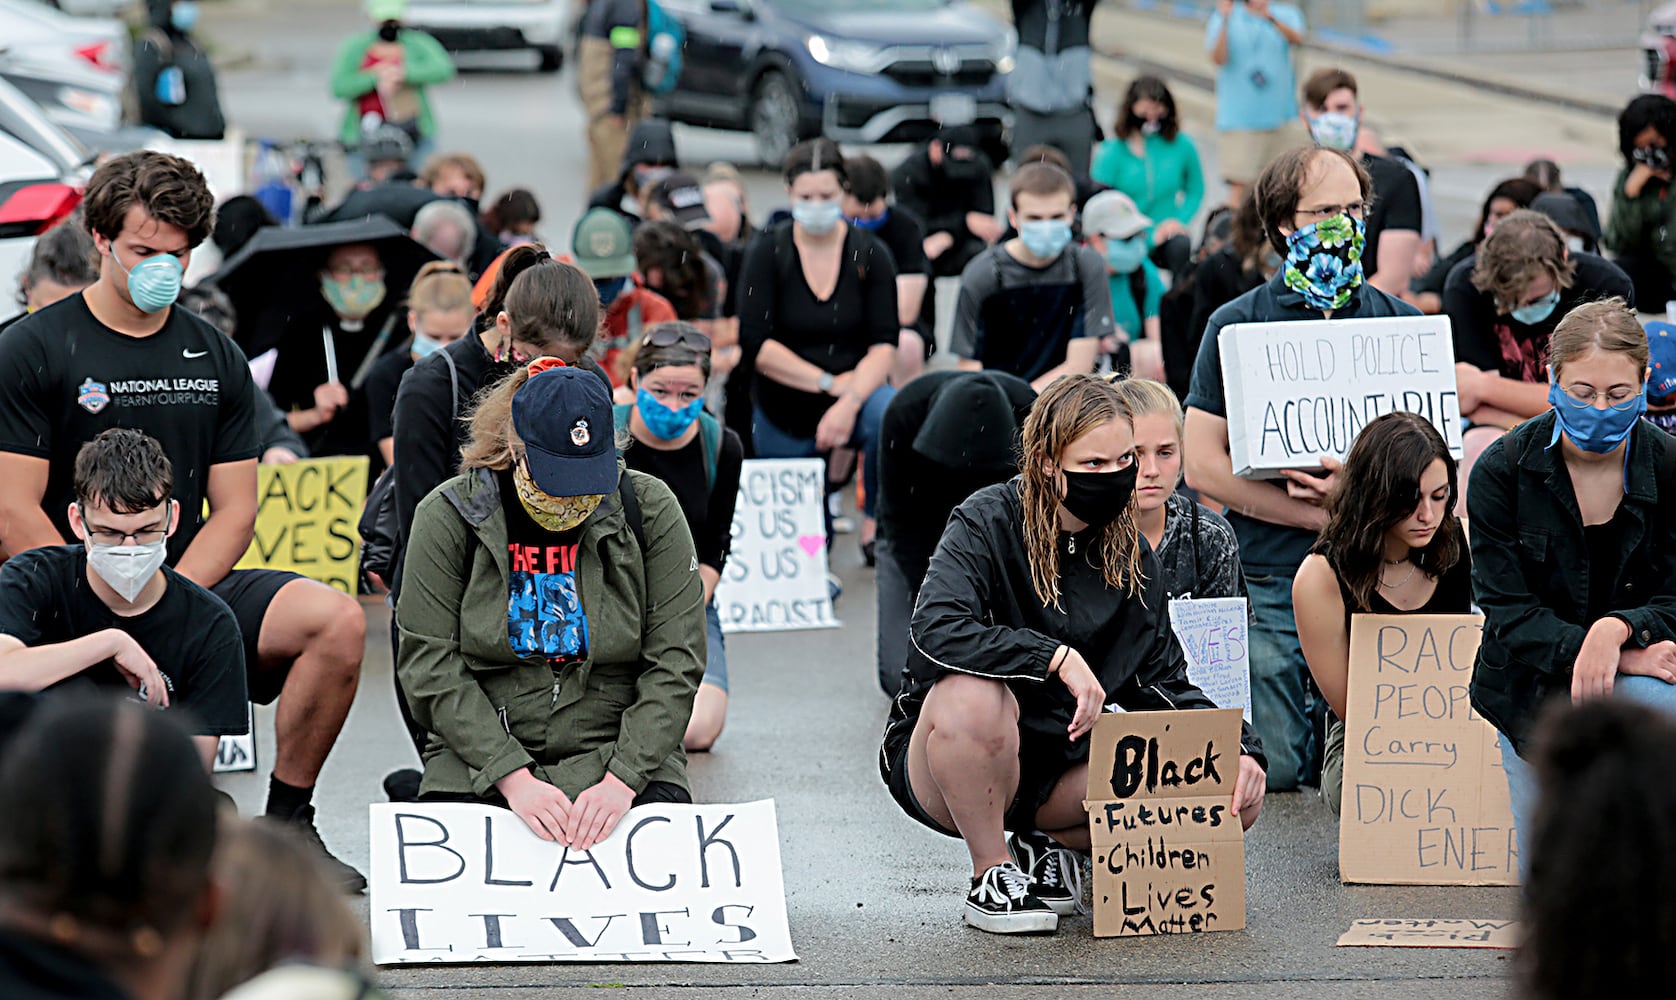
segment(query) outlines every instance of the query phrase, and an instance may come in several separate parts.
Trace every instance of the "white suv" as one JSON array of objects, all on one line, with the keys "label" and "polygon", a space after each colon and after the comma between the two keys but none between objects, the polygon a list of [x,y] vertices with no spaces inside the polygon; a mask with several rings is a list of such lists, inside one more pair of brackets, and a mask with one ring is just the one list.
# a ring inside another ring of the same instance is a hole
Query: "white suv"
[{"label": "white suv", "polygon": [[449,52],[534,50],[539,58],[539,71],[546,73],[557,72],[561,67],[573,22],[572,0],[412,0],[404,23],[434,35]]}]

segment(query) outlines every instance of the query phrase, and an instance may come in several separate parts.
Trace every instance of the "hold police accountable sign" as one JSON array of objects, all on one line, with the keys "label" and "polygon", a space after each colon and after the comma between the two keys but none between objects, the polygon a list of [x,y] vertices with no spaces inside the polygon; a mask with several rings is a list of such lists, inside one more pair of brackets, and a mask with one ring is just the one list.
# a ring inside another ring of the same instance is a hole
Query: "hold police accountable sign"
[{"label": "hold police accountable sign", "polygon": [[1272,477],[1284,469],[1319,469],[1322,455],[1342,461],[1361,429],[1379,416],[1402,409],[1424,416],[1439,430],[1455,458],[1462,458],[1461,427],[1450,322],[1446,315],[1244,324],[1225,327],[1219,337],[1231,456],[1236,475],[1252,478]]}]

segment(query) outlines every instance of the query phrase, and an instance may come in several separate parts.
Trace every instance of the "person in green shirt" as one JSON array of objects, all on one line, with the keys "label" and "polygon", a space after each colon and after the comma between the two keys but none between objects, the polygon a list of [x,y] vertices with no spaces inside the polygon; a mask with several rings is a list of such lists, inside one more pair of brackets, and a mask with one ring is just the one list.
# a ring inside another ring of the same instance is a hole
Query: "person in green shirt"
[{"label": "person in green shirt", "polygon": [[1152,219],[1150,260],[1175,276],[1185,272],[1191,255],[1191,238],[1187,230],[1203,202],[1204,184],[1201,162],[1193,141],[1180,130],[1174,97],[1162,79],[1145,74],[1131,83],[1121,102],[1113,130],[1114,136],[1099,145],[1094,158],[1090,176],[1096,181],[1128,196],[1143,215]]},{"label": "person in green shirt", "polygon": [[1604,243],[1613,252],[1616,264],[1635,282],[1635,302],[1642,310],[1659,311],[1676,296],[1676,199],[1671,195],[1676,169],[1672,164],[1672,153],[1676,148],[1676,102],[1662,95],[1644,94],[1631,101],[1621,113],[1618,122],[1620,151],[1625,161],[1615,180]]},{"label": "person in green shirt", "polygon": [[457,70],[443,47],[434,37],[422,31],[403,28],[401,23],[406,14],[406,0],[366,0],[366,11],[375,26],[343,41],[333,66],[330,87],[332,95],[346,104],[338,140],[353,151],[362,144],[363,135],[386,123],[402,128],[414,141],[413,161],[424,162],[433,146],[436,127],[425,88],[453,79]]},{"label": "person in green shirt", "polygon": [[1083,211],[1083,231],[1086,242],[1106,263],[1117,336],[1104,338],[1114,343],[1102,344],[1103,354],[1115,353],[1119,342],[1127,339],[1134,376],[1161,381],[1163,374],[1160,317],[1160,303],[1166,288],[1156,266],[1148,259],[1153,221],[1139,211],[1133,200],[1119,191],[1104,191],[1090,199]]}]

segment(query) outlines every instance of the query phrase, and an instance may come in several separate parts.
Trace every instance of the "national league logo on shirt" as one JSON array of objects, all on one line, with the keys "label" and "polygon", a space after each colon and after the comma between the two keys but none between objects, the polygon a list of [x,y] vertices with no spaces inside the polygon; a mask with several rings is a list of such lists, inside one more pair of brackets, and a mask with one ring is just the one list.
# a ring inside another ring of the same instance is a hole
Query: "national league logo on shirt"
[{"label": "national league logo on shirt", "polygon": [[78,388],[77,403],[91,414],[98,414],[107,406],[111,398],[105,385],[89,377]]}]

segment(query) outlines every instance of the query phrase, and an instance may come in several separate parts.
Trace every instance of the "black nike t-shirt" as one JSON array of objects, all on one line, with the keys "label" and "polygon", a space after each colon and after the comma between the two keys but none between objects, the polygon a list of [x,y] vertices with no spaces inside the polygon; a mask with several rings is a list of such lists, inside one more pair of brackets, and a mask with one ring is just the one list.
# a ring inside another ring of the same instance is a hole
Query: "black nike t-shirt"
[{"label": "black nike t-shirt", "polygon": [[[243,638],[231,611],[213,594],[165,566],[166,589],[156,605],[133,617],[118,616],[94,593],[88,578],[87,551],[81,544],[32,549],[8,560],[0,570],[0,631],[31,647],[70,641],[114,627],[128,634],[151,658],[170,685],[170,709],[186,712],[189,733],[210,736],[237,735],[249,732]],[[53,686],[52,690],[86,686],[129,690],[126,679],[108,658]]]},{"label": "black nike t-shirt", "polygon": [[175,306],[160,331],[147,337],[129,337],[98,322],[79,293],[31,314],[0,336],[0,451],[47,459],[51,463],[42,506],[66,541],[72,539],[66,511],[73,498],[73,463],[81,446],[108,428],[125,427],[142,431],[159,440],[174,469],[174,497],[180,501],[181,522],[169,545],[169,564],[177,562],[201,527],[205,483],[213,465],[257,458],[262,452],[255,421],[255,388],[244,356],[235,344],[198,316]]}]

